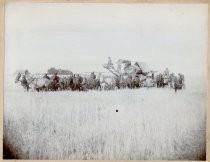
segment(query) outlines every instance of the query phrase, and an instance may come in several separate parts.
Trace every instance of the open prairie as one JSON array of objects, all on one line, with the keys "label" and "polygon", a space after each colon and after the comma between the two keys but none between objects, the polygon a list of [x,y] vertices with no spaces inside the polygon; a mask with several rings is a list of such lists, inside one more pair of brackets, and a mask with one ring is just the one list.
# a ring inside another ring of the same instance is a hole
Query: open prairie
[{"label": "open prairie", "polygon": [[77,92],[66,91],[54,92],[26,92],[21,86],[14,83],[14,79],[10,76],[6,76],[4,84],[4,142],[16,158],[27,159],[79,159],[144,160],[170,160],[174,159],[191,160],[200,160],[205,159],[206,151],[206,112],[207,98],[206,81],[202,78],[186,77],[186,89],[175,91],[169,88],[142,88],[133,90],[129,89],[110,91],[99,91]]}]

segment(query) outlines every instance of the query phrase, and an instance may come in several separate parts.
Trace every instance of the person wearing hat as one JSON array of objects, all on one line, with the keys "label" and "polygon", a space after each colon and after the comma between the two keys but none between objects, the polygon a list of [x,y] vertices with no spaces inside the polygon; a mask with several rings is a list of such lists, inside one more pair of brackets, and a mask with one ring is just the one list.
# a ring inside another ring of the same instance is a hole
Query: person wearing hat
[{"label": "person wearing hat", "polygon": [[111,57],[108,57],[108,66],[113,66],[112,59],[111,61]]},{"label": "person wearing hat", "polygon": [[47,74],[47,73],[42,77],[47,79],[50,80],[50,78]]},{"label": "person wearing hat", "polygon": [[28,92],[29,89],[29,85],[26,79],[26,76],[24,75],[22,76],[21,85],[27,89]]},{"label": "person wearing hat", "polygon": [[167,77],[169,76],[169,69],[167,67],[164,72],[164,76],[168,76]]},{"label": "person wearing hat", "polygon": [[30,74],[28,70],[25,70],[24,75],[27,80],[30,78]]},{"label": "person wearing hat", "polygon": [[91,78],[94,79],[96,79],[96,76],[94,72],[91,73]]}]

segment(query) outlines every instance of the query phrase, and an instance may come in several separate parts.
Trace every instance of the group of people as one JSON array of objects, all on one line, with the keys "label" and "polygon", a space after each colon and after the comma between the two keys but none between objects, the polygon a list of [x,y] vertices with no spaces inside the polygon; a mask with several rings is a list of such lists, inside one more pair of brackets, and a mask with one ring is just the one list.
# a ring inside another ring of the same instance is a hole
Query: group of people
[{"label": "group of people", "polygon": [[95,90],[106,90],[123,89],[127,88],[132,89],[143,87],[155,87],[159,88],[168,87],[175,89],[175,90],[184,88],[184,75],[179,73],[176,77],[173,72],[170,74],[167,67],[163,73],[156,74],[153,70],[145,73],[137,71],[134,75],[124,74],[112,76],[105,76],[100,73],[96,75],[93,71],[90,75],[85,75],[75,74],[67,76],[60,76],[56,73],[53,75],[44,74],[44,76],[40,78],[36,77],[32,75],[26,70],[24,74],[19,73],[16,79],[16,83],[19,81],[24,88],[28,90],[33,89],[37,91],[49,91],[70,90],[74,91],[76,90],[80,91]]},{"label": "group of people", "polygon": [[161,73],[157,75],[156,80],[157,87],[162,87],[169,86],[171,88],[175,89],[176,92],[178,90],[176,89],[181,89],[185,88],[185,82],[184,84],[185,80],[184,75],[180,73],[177,76],[173,73],[169,74],[169,70],[167,68],[162,75]]}]

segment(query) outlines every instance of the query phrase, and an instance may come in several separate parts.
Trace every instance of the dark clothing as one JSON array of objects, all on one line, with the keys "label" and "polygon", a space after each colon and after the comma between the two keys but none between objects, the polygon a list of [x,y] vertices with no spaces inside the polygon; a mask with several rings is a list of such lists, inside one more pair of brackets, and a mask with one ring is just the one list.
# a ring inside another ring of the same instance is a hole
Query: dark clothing
[{"label": "dark clothing", "polygon": [[138,75],[142,74],[142,70],[140,69],[136,71],[137,76]]},{"label": "dark clothing", "polygon": [[59,78],[56,74],[56,76],[54,76],[53,81],[57,83],[59,82]]},{"label": "dark clothing", "polygon": [[152,73],[152,79],[154,79],[154,73]]},{"label": "dark clothing", "polygon": [[26,78],[23,78],[22,83],[22,84],[27,85],[28,84]]},{"label": "dark clothing", "polygon": [[21,82],[22,86],[26,88],[28,92],[29,88],[29,85],[25,77],[24,76]]},{"label": "dark clothing", "polygon": [[43,77],[47,79],[50,80],[50,77],[47,75],[46,75]]},{"label": "dark clothing", "polygon": [[96,75],[94,73],[93,78],[94,79],[96,79]]}]

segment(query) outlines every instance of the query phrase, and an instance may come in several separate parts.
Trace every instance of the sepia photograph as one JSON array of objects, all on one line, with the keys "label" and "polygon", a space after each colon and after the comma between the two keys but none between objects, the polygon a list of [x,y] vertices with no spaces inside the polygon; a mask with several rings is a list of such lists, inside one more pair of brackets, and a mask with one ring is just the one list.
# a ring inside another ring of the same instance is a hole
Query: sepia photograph
[{"label": "sepia photograph", "polygon": [[5,34],[3,122],[3,159],[42,160],[199,160],[206,160],[207,101],[208,81],[207,73],[208,35],[208,4],[202,3],[157,4],[137,3],[27,3],[7,2],[5,6]]}]

